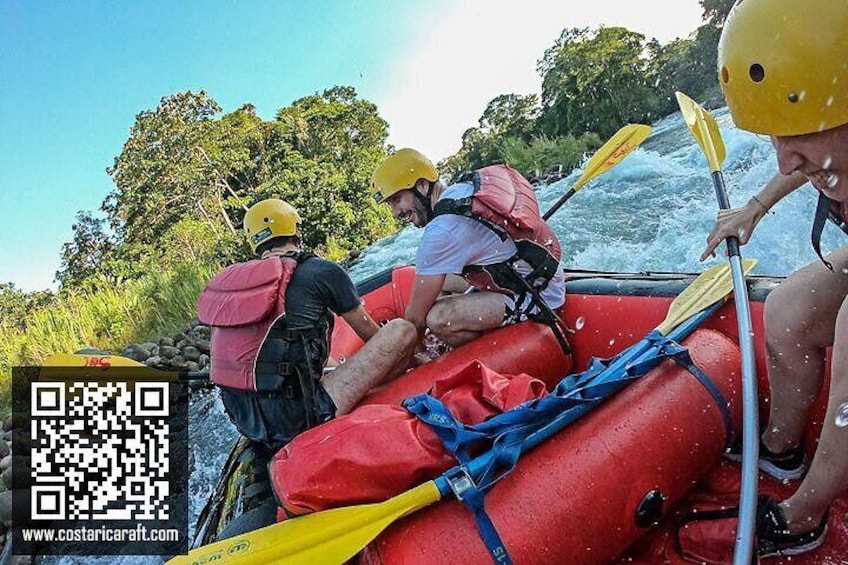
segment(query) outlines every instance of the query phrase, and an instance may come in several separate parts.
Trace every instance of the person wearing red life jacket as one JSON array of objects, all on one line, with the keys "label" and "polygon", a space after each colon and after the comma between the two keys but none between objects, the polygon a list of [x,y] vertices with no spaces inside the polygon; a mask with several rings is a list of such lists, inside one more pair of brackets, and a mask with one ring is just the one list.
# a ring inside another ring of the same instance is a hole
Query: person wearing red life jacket
[{"label": "person wearing red life jacket", "polygon": [[[769,416],[759,446],[759,468],[766,473],[781,480],[803,479],[792,496],[782,502],[761,496],[758,506],[757,531],[759,557],[796,555],[821,546],[826,536],[829,505],[848,488],[848,309],[848,246],[842,246],[822,258],[817,241],[828,214],[842,222],[848,219],[848,55],[848,3],[844,0],[738,0],[725,22],[718,48],[719,79],[734,122],[741,129],[770,136],[777,153],[779,173],[743,207],[719,212],[716,225],[708,237],[702,260],[707,259],[727,236],[737,236],[743,245],[766,212],[785,196],[808,182],[821,194],[812,237],[814,248],[822,260],[817,260],[789,276],[765,301],[765,318],[768,373],[770,393]],[[824,382],[826,349],[832,346],[828,404],[817,448],[808,469],[805,464],[802,441],[809,414]]]},{"label": "person wearing red life jacket", "polygon": [[[371,176],[371,194],[377,203],[385,202],[391,207],[394,217],[424,228],[416,259],[417,280],[405,314],[422,336],[427,328],[448,345],[456,347],[491,329],[530,318],[543,320],[551,325],[565,349],[567,345],[556,323],[554,311],[565,302],[564,276],[559,264],[561,254],[559,242],[554,232],[542,218],[532,187],[520,173],[504,165],[490,166],[468,174],[449,186],[440,182],[438,171],[428,158],[416,150],[407,148],[386,157]],[[438,299],[443,290],[456,288],[457,274],[480,292],[457,294]]]},{"label": "person wearing red life jacket", "polygon": [[[397,319],[380,328],[365,310],[348,274],[338,265],[301,250],[298,234],[299,214],[290,204],[278,199],[268,199],[255,204],[245,214],[244,227],[250,246],[259,258],[227,267],[209,282],[198,300],[198,319],[212,327],[211,350],[211,378],[218,385],[226,411],[241,434],[274,450],[280,447],[308,428],[348,412],[373,387],[400,370],[401,364],[412,352],[417,336],[414,325],[402,319]],[[366,343],[359,352],[332,370],[326,370],[335,313],[340,315]]]}]

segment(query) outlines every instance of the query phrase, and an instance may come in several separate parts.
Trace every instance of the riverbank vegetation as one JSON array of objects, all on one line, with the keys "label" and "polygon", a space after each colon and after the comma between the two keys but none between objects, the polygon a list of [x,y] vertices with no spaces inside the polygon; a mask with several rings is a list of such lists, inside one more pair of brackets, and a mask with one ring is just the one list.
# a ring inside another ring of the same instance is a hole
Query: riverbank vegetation
[{"label": "riverbank vegetation", "polygon": [[[93,347],[119,352],[125,344],[175,332],[194,316],[197,295],[209,277],[226,264],[249,257],[239,228],[247,205],[276,195],[294,204],[303,215],[303,244],[336,261],[399,229],[386,206],[377,207],[367,193],[371,171],[392,148],[387,145],[388,127],[375,104],[360,98],[352,87],[335,86],[280,108],[273,120],[262,120],[249,103],[226,115],[206,92],[181,92],[165,96],[155,108],[138,113],[120,154],[107,170],[115,185],[97,212],[81,211],[73,225],[73,240],[65,244],[57,279],[60,291],[23,292],[10,284],[0,284],[0,406],[8,405],[10,371],[13,366],[40,363],[48,354]],[[541,94],[500,94],[490,101],[475,127],[464,132],[461,150],[438,164],[446,180],[463,171],[495,163],[507,163],[529,176],[557,164],[572,168],[626,122],[649,123],[675,111],[674,90],[682,90],[713,107],[723,104],[716,76],[716,48],[721,26],[733,0],[700,0],[704,23],[688,37],[665,45],[623,28],[565,29],[556,42],[541,55],[537,69],[541,77]]]}]

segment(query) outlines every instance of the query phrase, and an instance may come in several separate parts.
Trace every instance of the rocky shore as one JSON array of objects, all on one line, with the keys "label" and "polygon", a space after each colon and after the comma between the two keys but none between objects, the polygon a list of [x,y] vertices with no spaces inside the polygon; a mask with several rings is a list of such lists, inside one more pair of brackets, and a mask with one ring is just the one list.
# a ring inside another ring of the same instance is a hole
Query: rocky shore
[{"label": "rocky shore", "polygon": [[[30,449],[31,444],[29,432],[23,428],[29,421],[24,417],[9,414],[2,423],[2,434],[0,438],[0,491],[0,549],[4,549],[12,523],[12,503],[13,489],[29,486],[25,484],[17,484],[19,474],[16,473],[13,480],[13,463],[19,469],[29,465]],[[7,557],[3,551],[5,559],[2,561],[3,565],[27,565],[32,563],[32,558],[25,556]],[[13,455],[12,448],[13,443],[15,448]]]},{"label": "rocky shore", "polygon": [[[190,391],[210,387],[209,372],[211,328],[194,319],[181,331],[171,336],[162,337],[157,340],[130,344],[117,354],[160,370],[188,373]],[[29,468],[30,446],[29,421],[25,415],[10,414],[3,422],[0,437],[0,556],[0,565],[27,565],[33,562],[32,558],[25,556],[10,557],[3,552],[12,524],[12,491],[17,488],[26,488],[28,484],[16,484],[12,473],[13,461],[17,469]],[[84,349],[76,353],[94,353],[105,354],[110,352],[90,349]]]},{"label": "rocky shore", "polygon": [[121,356],[140,362],[151,368],[169,371],[188,372],[190,376],[194,388],[203,384],[208,381],[210,350],[211,328],[194,319],[181,331],[172,336],[161,337],[156,341],[129,344],[120,352]]}]

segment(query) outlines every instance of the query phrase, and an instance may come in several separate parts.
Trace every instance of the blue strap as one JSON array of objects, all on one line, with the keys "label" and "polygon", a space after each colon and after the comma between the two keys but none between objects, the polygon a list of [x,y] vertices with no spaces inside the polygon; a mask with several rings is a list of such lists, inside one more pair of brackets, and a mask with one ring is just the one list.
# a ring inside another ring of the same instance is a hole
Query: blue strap
[{"label": "blue strap", "polygon": [[[641,362],[629,363],[617,356],[610,359],[591,358],[587,371],[565,377],[548,396],[527,402],[511,410],[497,414],[484,422],[467,426],[458,421],[443,403],[425,393],[405,399],[403,404],[409,411],[431,426],[447,450],[454,455],[463,467],[448,472],[451,489],[474,514],[480,534],[496,563],[510,563],[509,557],[484,507],[483,492],[512,471],[521,453],[522,445],[537,438],[541,440],[546,437],[545,432],[551,433],[576,420],[607,398],[650,371],[664,360],[670,358],[688,369],[713,397],[721,412],[726,427],[726,442],[732,437],[732,421],[726,401],[712,382],[693,362],[687,349],[657,331],[653,331],[642,341],[647,342]],[[471,465],[472,471],[464,467],[471,459],[468,451],[490,443],[488,458],[475,458],[474,463],[482,460],[486,463],[480,466]]]},{"label": "blue strap", "polygon": [[439,438],[446,450],[453,454],[460,464],[466,464],[470,459],[468,448],[479,441],[489,437],[485,433],[474,430],[459,422],[445,405],[439,400],[425,393],[409,397],[403,401],[402,405],[410,412],[429,425]]},{"label": "blue strap", "polygon": [[[458,421],[442,402],[426,394],[420,394],[403,400],[404,407],[430,426],[442,442],[445,448],[453,454],[463,466],[471,460],[466,447],[490,436],[485,433],[474,430]],[[471,476],[464,467],[455,467],[446,473],[445,476],[455,496],[473,513],[479,534],[495,564],[512,565],[512,561],[501,538],[485,508],[483,490]],[[510,457],[517,461],[518,449],[514,449],[516,453]],[[515,464],[513,460],[511,467]]]},{"label": "blue strap", "polygon": [[531,435],[550,425],[553,420],[571,422],[578,419],[604,400],[654,368],[666,359],[671,358],[689,370],[713,397],[722,413],[728,435],[732,438],[732,420],[726,402],[720,392],[704,373],[693,364],[687,349],[654,330],[646,338],[653,354],[640,363],[622,365],[621,371],[610,371],[610,366],[617,362],[618,356],[611,359],[591,359],[589,366],[584,372],[565,377],[548,396],[527,402],[511,410],[496,415],[482,423],[466,426],[459,422],[441,402],[425,394],[409,398],[403,403],[410,411],[432,426],[448,451],[454,454],[462,465],[469,460],[469,449],[490,443],[492,456],[487,466],[473,477],[480,489],[486,489],[509,473],[520,455],[520,444]]},{"label": "blue strap", "polygon": [[721,414],[725,428],[725,448],[729,448],[732,444],[734,435],[733,420],[730,411],[729,403],[724,397],[720,390],[711,380],[692,360],[689,350],[679,345],[680,351],[674,353],[673,359],[680,365],[686,368],[700,383],[712,397]]},{"label": "blue strap", "polygon": [[446,477],[457,499],[470,509],[474,516],[479,534],[495,564],[512,565],[512,561],[505,546],[484,506],[484,494],[463,467],[456,467],[447,473]]}]

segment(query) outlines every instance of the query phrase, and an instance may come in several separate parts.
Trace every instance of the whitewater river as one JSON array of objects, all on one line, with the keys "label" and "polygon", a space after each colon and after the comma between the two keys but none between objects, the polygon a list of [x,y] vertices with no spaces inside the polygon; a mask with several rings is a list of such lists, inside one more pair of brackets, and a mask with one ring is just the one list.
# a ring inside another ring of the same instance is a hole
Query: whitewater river
[{"label": "whitewater river", "polygon": [[[705,264],[698,261],[718,208],[705,158],[678,114],[654,123],[652,135],[620,164],[585,186],[550,219],[563,245],[563,267],[628,272],[661,271],[699,272],[721,260],[721,256]],[[785,198],[760,223],[751,242],[742,248],[743,256],[760,259],[754,273],[784,275],[816,259],[808,239],[817,193],[809,186]],[[237,434],[223,412],[216,394],[212,391],[194,396],[190,408],[192,462],[190,522],[192,527]],[[727,150],[723,168],[731,205],[743,205],[777,170],[773,150],[768,139],[741,131],[734,127],[725,108],[715,112]],[[349,272],[356,282],[389,267],[413,262],[421,230],[410,227],[367,248]],[[577,179],[582,171],[577,170],[568,177],[537,191],[542,210],[547,210]],[[120,563],[124,565],[145,565],[163,562],[157,557],[104,558],[100,559],[66,557],[49,561],[66,565],[78,563]],[[823,252],[842,244],[844,236],[829,224],[822,239]]]}]

